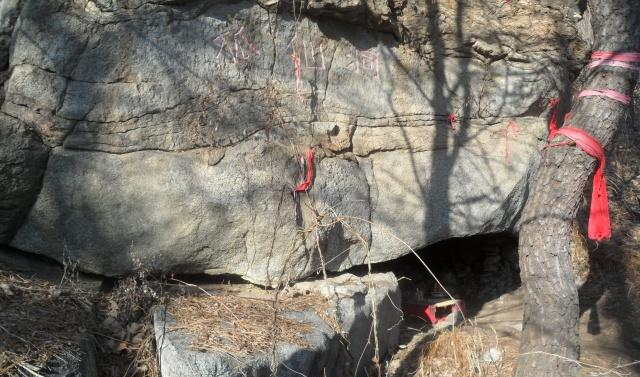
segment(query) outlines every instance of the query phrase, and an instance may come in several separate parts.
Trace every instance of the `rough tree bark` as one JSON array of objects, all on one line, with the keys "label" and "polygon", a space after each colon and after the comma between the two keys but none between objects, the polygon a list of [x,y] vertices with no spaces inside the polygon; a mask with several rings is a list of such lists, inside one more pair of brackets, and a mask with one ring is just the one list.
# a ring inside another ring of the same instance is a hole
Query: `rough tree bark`
[{"label": "rough tree bark", "polygon": [[[516,373],[516,377],[559,376],[579,376],[579,364],[568,360],[579,360],[578,322],[579,318],[578,294],[570,257],[570,229],[575,217],[585,188],[595,168],[596,161],[576,147],[546,148],[533,183],[530,195],[522,215],[519,248],[522,281],[525,293],[524,321],[520,353]],[[592,18],[592,26],[594,33],[594,50],[640,52],[640,0],[589,0],[588,5]],[[583,129],[600,141],[605,148],[610,143],[619,124],[627,121],[630,107],[604,97],[589,97],[577,99],[573,99],[570,126]],[[586,69],[581,73],[582,89],[608,88],[631,96],[637,80],[638,71],[608,66],[600,66],[590,70]],[[565,137],[557,137],[554,142],[562,142]]]}]

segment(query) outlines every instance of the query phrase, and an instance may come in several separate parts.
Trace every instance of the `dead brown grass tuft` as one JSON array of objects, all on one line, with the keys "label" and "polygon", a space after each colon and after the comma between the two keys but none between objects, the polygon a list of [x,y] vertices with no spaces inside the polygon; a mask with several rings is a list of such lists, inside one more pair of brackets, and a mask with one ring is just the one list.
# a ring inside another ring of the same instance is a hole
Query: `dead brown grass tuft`
[{"label": "dead brown grass tuft", "polygon": [[52,356],[64,354],[72,344],[76,344],[84,333],[89,330],[93,322],[93,312],[90,294],[73,288],[63,288],[45,281],[27,278],[20,275],[0,270],[0,375],[5,376],[16,375],[26,368],[41,368]]},{"label": "dead brown grass tuft", "polygon": [[571,230],[571,258],[574,271],[578,285],[582,285],[587,280],[590,270],[590,261],[588,245],[586,240],[578,224],[574,223]]},{"label": "dead brown grass tuft", "polygon": [[443,377],[447,376],[454,377],[504,377],[513,375],[517,353],[517,343],[509,344],[501,344],[496,334],[474,326],[468,326],[441,333],[426,345],[423,355],[419,362],[418,368],[415,377]]},{"label": "dead brown grass tuft", "polygon": [[113,290],[106,294],[101,295],[96,303],[99,321],[96,332],[100,354],[98,361],[98,366],[103,377],[129,377],[133,376],[160,377],[160,372],[155,350],[155,343],[151,307],[161,301],[163,293],[160,281],[148,278],[148,272],[140,267],[135,274],[119,280]]},{"label": "dead brown grass tuft", "polygon": [[271,349],[274,340],[304,346],[305,344],[304,335],[314,330],[310,324],[287,318],[279,313],[288,312],[299,312],[311,310],[323,316],[327,307],[327,299],[319,295],[309,294],[304,296],[279,298],[275,306],[275,296],[270,298],[244,297],[228,292],[220,292],[215,294],[199,296],[172,298],[168,304],[168,311],[176,319],[176,325],[169,330],[183,330],[196,336],[191,346],[197,350],[211,352],[222,352],[237,355],[244,355]]}]

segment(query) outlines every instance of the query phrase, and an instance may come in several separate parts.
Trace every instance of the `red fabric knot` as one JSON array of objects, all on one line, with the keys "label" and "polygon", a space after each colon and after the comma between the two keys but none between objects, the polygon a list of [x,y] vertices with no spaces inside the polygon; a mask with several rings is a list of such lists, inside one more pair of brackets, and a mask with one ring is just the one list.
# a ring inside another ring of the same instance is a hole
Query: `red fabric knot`
[{"label": "red fabric knot", "polygon": [[597,51],[593,51],[590,62],[587,67],[591,69],[600,66],[610,66],[636,70],[640,71],[640,65],[636,64],[640,62],[640,53],[630,52]]},{"label": "red fabric knot", "polygon": [[455,130],[455,124],[456,118],[454,113],[450,113],[448,117],[448,121],[449,119],[451,129]]},{"label": "red fabric knot", "polygon": [[578,97],[599,96],[603,96],[620,102],[628,106],[631,102],[631,98],[625,94],[609,89],[591,89],[589,90],[583,90],[579,93]]},{"label": "red fabric knot", "polygon": [[314,156],[313,151],[310,147],[306,152],[306,176],[304,180],[300,183],[299,183],[295,189],[295,192],[304,192],[308,191],[312,183],[313,175],[313,160]]},{"label": "red fabric knot", "polygon": [[511,119],[510,121],[503,131],[505,139],[505,154],[504,152],[505,162],[509,165],[511,165],[511,161],[509,143],[509,138],[510,134],[516,140],[519,136],[520,131],[518,126],[515,120]]},{"label": "red fabric knot", "polygon": [[[552,114],[549,125],[549,129],[548,142],[550,143],[556,136],[561,135],[566,137],[571,140],[584,152],[598,160],[598,165],[595,172],[593,180],[591,203],[588,230],[588,237],[593,240],[598,241],[606,240],[611,238],[611,230],[606,182],[604,174],[605,162],[605,154],[602,146],[598,140],[594,138],[585,131],[574,127],[564,127],[558,130],[557,123],[557,106],[559,102],[557,98],[551,98],[549,105],[552,110]],[[548,144],[547,147],[570,145],[565,142],[556,144]],[[570,118],[570,113],[565,114],[565,121]]]},{"label": "red fabric knot", "polygon": [[611,230],[606,182],[604,174],[605,162],[605,156],[604,151],[600,142],[583,130],[573,127],[564,127],[549,135],[551,139],[559,135],[564,136],[574,141],[576,145],[584,152],[598,160],[598,164],[593,179],[590,213],[588,227],[588,237],[593,240],[598,241],[607,240],[611,238]]}]

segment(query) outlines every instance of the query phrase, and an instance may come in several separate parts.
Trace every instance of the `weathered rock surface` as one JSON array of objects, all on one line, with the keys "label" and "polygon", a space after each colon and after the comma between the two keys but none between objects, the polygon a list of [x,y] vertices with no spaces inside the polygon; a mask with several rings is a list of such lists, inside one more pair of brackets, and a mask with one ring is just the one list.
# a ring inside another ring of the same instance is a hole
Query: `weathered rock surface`
[{"label": "weathered rock surface", "polygon": [[[271,357],[267,353],[255,355],[246,359],[240,359],[234,355],[223,353],[207,353],[190,350],[191,336],[183,332],[166,331],[176,324],[171,315],[157,310],[154,317],[156,332],[156,341],[162,377],[197,377],[201,376],[230,377],[263,377],[272,376]],[[280,363],[276,375],[285,377],[292,376],[297,376],[301,373],[306,376],[321,376],[325,367],[328,375],[340,377],[346,375],[344,370],[345,358],[344,354],[340,353],[341,347],[339,339],[329,326],[325,323],[314,312],[302,312],[290,316],[291,318],[314,326],[316,330],[312,333],[305,336],[308,348],[282,343],[277,344],[275,352]]]},{"label": "weathered rock surface", "polygon": [[4,0],[0,2],[0,102],[4,101],[4,90],[3,86],[9,75],[9,63],[11,40],[12,32],[21,9],[22,0]]},{"label": "weathered rock surface", "polygon": [[39,192],[47,161],[49,147],[44,146],[37,134],[20,121],[4,114],[0,114],[0,242],[8,243],[26,217]]},{"label": "weathered rock surface", "polygon": [[[545,128],[546,101],[569,87],[572,72],[583,63],[586,51],[573,25],[573,9],[552,1],[487,2],[483,1],[394,2],[352,1],[309,2],[293,16],[287,3],[257,2],[106,0],[47,1],[25,0],[15,30],[0,131],[17,136],[16,123],[34,131],[51,151],[42,186],[38,178],[43,158],[16,163],[31,173],[20,176],[19,199],[8,199],[8,208],[18,214],[30,212],[25,221],[17,214],[2,229],[4,242],[21,249],[62,259],[63,254],[78,261],[82,270],[109,275],[125,274],[137,266],[179,272],[233,273],[263,285],[308,276],[321,268],[318,245],[329,270],[339,271],[365,262],[368,251],[372,261],[390,260],[408,252],[392,233],[416,249],[445,238],[511,229],[518,215]],[[303,229],[296,224],[291,190],[299,179],[298,158],[308,146],[316,153],[314,188],[302,197]],[[22,144],[2,139],[0,154],[14,156]],[[15,170],[2,169],[0,182],[17,180]],[[449,113],[456,115],[455,130],[449,124]],[[38,194],[35,204],[25,198]]]},{"label": "weathered rock surface", "polygon": [[340,335],[347,341],[346,350],[352,361],[351,366],[354,372],[358,367],[363,368],[367,367],[374,358],[376,343],[379,351],[378,358],[382,361],[394,351],[398,344],[400,323],[402,319],[401,302],[401,294],[396,277],[393,273],[379,273],[370,275],[358,276],[348,273],[336,277],[314,281],[297,283],[290,288],[290,292],[315,292],[332,300],[334,307],[329,309],[329,316],[336,319],[340,329]]},{"label": "weathered rock surface", "polygon": [[[191,347],[193,336],[182,330],[174,330],[175,321],[170,314],[160,308],[155,311],[154,318],[156,338],[161,369],[163,377],[186,376],[210,376],[225,377],[248,376],[272,376],[274,371],[277,376],[331,376],[335,377],[364,376],[371,366],[375,342],[373,333],[377,335],[380,361],[389,356],[397,346],[399,334],[399,326],[402,316],[398,282],[392,273],[359,277],[351,274],[347,274],[321,281],[299,283],[288,289],[289,294],[319,293],[330,299],[332,304],[325,315],[320,316],[314,311],[282,313],[286,317],[312,325],[314,331],[304,336],[308,346],[293,345],[282,342],[276,343],[275,358],[267,352],[245,356],[193,351]],[[328,324],[324,318],[333,318],[335,323]],[[374,316],[376,326],[373,332]]]}]

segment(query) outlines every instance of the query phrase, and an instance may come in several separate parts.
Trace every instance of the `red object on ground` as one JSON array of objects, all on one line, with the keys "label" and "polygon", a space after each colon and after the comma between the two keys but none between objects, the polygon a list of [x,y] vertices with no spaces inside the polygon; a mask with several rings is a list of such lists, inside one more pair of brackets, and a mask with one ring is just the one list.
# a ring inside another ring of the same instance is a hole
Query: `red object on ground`
[{"label": "red object on ground", "polygon": [[456,118],[454,113],[450,113],[448,118],[450,122],[450,125],[451,129],[455,130],[455,124]]},{"label": "red object on ground", "polygon": [[[461,311],[464,316],[466,316],[466,308],[463,300],[447,300],[442,302],[433,304],[422,304],[408,303],[403,305],[403,311],[405,316],[415,316],[427,319],[433,325],[445,321],[450,313],[454,313]],[[438,314],[438,309],[445,309],[443,313]],[[451,312],[447,312],[449,308]]]},{"label": "red object on ground", "polygon": [[[599,141],[594,138],[583,130],[572,127],[564,127],[558,130],[556,121],[558,101],[554,99],[550,104],[552,107],[552,118],[550,122],[548,141],[551,142],[556,136],[561,135],[573,140],[578,147],[584,152],[598,160],[598,165],[594,174],[589,222],[588,227],[588,237],[593,240],[600,241],[610,239],[611,233],[606,182],[604,175],[605,159],[604,151]],[[567,143],[561,143],[559,144],[549,144],[548,147],[567,145]]]},{"label": "red object on ground", "polygon": [[306,152],[306,176],[303,182],[299,183],[295,189],[295,192],[306,192],[312,184],[313,172],[313,160],[314,156],[313,151],[310,147]]}]

